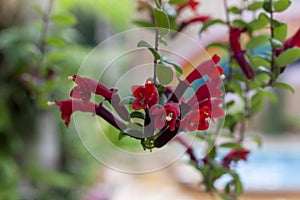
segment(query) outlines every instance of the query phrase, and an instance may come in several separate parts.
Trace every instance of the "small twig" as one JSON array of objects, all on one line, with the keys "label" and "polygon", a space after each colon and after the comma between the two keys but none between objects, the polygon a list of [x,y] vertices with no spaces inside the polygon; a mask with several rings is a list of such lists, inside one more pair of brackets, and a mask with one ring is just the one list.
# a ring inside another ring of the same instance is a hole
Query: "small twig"
[{"label": "small twig", "polygon": [[[157,76],[156,72],[158,61],[155,57],[154,61],[154,65],[153,78],[154,80],[153,81],[155,85],[157,82]],[[156,28],[155,37],[155,50],[158,51],[158,46],[159,46],[158,42],[159,38],[159,32],[158,28]]]}]

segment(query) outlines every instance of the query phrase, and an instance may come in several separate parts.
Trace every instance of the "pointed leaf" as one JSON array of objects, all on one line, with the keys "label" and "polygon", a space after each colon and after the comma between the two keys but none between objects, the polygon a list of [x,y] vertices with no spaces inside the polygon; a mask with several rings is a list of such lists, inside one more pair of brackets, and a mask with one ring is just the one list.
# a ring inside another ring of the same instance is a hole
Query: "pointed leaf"
[{"label": "pointed leaf", "polygon": [[144,47],[148,48],[153,55],[155,59],[160,59],[161,56],[160,55],[157,50],[148,43],[146,41],[142,40],[138,42],[137,47]]},{"label": "pointed leaf", "polygon": [[155,20],[155,26],[159,28],[159,32],[161,36],[167,35],[169,32],[170,24],[168,16],[166,12],[160,9],[156,8],[154,8],[153,12]]},{"label": "pointed leaf", "polygon": [[157,72],[157,77],[160,83],[160,84],[165,85],[169,84],[173,79],[173,72],[172,68],[168,66],[161,63],[159,63],[158,65],[157,63],[156,74]]},{"label": "pointed leaf", "polygon": [[178,74],[178,75],[182,75],[183,71],[182,66],[178,63],[170,58],[166,57],[167,56],[162,56],[161,59],[162,61],[171,65],[173,65]]},{"label": "pointed leaf", "polygon": [[276,82],[274,85],[274,87],[287,90],[291,91],[292,93],[296,93],[295,92],[294,88],[290,85],[286,83],[280,82]]},{"label": "pointed leaf", "polygon": [[208,28],[213,25],[217,24],[221,24],[225,25],[226,23],[226,22],[220,19],[213,19],[215,20],[210,20],[205,22],[202,26],[202,27],[199,32],[199,34],[200,34]]},{"label": "pointed leaf", "polygon": [[291,48],[293,49],[289,49],[280,54],[278,58],[276,58],[275,63],[279,66],[285,66],[289,64],[291,64],[297,61],[300,57],[300,49],[298,48]]},{"label": "pointed leaf", "polygon": [[274,1],[273,7],[274,5],[274,10],[277,12],[281,12],[286,10],[291,4],[291,1],[289,0],[279,0],[275,2]]}]

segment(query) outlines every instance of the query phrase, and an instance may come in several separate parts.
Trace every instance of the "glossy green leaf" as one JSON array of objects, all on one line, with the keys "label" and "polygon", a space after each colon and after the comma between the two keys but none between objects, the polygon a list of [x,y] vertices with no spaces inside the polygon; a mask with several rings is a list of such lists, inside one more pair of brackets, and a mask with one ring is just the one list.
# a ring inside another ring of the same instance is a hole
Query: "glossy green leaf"
[{"label": "glossy green leaf", "polygon": [[169,19],[167,13],[164,11],[160,9],[156,8],[155,7],[153,11],[155,22],[156,28],[157,26],[159,28],[159,32],[161,36],[167,35],[169,33],[170,25]]},{"label": "glossy green leaf", "polygon": [[170,0],[169,3],[172,4],[178,4],[178,5],[182,4],[186,2],[186,0]]},{"label": "glossy green leaf", "polygon": [[239,19],[237,19],[233,21],[233,27],[243,29],[248,27],[248,23],[243,20]]},{"label": "glossy green leaf", "polygon": [[173,72],[172,68],[166,65],[160,63],[158,64],[157,65],[156,72],[158,80],[159,80],[160,84],[165,85],[169,84],[173,79]]},{"label": "glossy green leaf", "polygon": [[278,26],[275,26],[274,29],[274,38],[282,42],[284,42],[287,35],[287,26],[286,24],[282,24]]},{"label": "glossy green leaf", "polygon": [[264,106],[265,105],[264,96],[263,92],[258,92],[252,96],[251,101],[251,114],[254,114],[261,110]]},{"label": "glossy green leaf", "polygon": [[289,0],[277,0],[279,1],[275,1],[273,4],[274,8],[274,11],[279,12],[285,11],[291,4],[291,1]]},{"label": "glossy green leaf", "polygon": [[263,6],[264,10],[270,13],[272,10],[272,4],[271,0],[265,0],[263,4]]},{"label": "glossy green leaf", "polygon": [[264,45],[265,45],[268,40],[269,40],[270,36],[271,35],[265,34],[260,35],[255,37],[250,38],[250,39],[246,46],[247,49],[252,49],[259,46]]},{"label": "glossy green leaf", "polygon": [[281,48],[283,44],[282,42],[274,38],[272,38],[271,37],[270,42],[273,48]]},{"label": "glossy green leaf", "polygon": [[182,75],[183,71],[182,66],[180,64],[173,60],[165,56],[162,56],[161,59],[162,61],[169,64],[174,66],[175,69],[178,74],[178,75]]},{"label": "glossy green leaf", "polygon": [[46,41],[47,44],[51,46],[62,47],[64,47],[66,44],[65,40],[59,37],[53,36],[49,37],[48,37]]},{"label": "glossy green leaf", "polygon": [[276,58],[275,63],[279,66],[285,66],[293,63],[297,61],[300,57],[300,49],[298,48],[291,48],[293,49],[289,49],[285,51],[278,56],[278,58]]},{"label": "glossy green leaf", "polygon": [[234,192],[236,196],[238,196],[242,194],[243,192],[243,186],[241,182],[238,174],[236,173],[231,173],[231,174],[233,178],[235,183],[235,187]]},{"label": "glossy green leaf", "polygon": [[158,52],[159,51],[154,50],[156,49],[150,45],[150,44],[143,40],[142,40],[138,42],[137,47],[144,47],[148,48],[153,55],[155,59],[160,59],[161,56],[160,55]]},{"label": "glossy green leaf", "polygon": [[258,146],[258,147],[262,147],[263,143],[262,138],[258,136],[252,136],[254,137],[250,137],[250,140],[255,142]]},{"label": "glossy green leaf", "polygon": [[73,16],[69,14],[59,14],[51,16],[51,20],[55,23],[58,23],[64,25],[72,26],[76,24],[77,22],[76,18]]},{"label": "glossy green leaf", "polygon": [[219,42],[213,42],[209,44],[205,47],[208,48],[213,47],[217,47],[222,49],[227,50],[229,49],[229,45],[228,44],[224,44]]},{"label": "glossy green leaf", "polygon": [[264,58],[265,57],[257,56],[251,56],[251,62],[253,67],[254,65],[254,68],[257,68],[261,66],[268,67],[270,67],[270,61]]},{"label": "glossy green leaf", "polygon": [[128,96],[123,98],[122,98],[119,103],[120,106],[129,105],[127,104],[132,104],[135,99],[133,96]]},{"label": "glossy green leaf", "polygon": [[134,111],[130,113],[130,118],[134,118],[145,119],[145,117],[144,113],[138,111]]},{"label": "glossy green leaf", "polygon": [[276,82],[274,85],[274,87],[287,90],[291,91],[292,93],[296,93],[295,92],[294,88],[290,85],[286,83],[280,82]]},{"label": "glossy green leaf", "polygon": [[58,62],[66,58],[66,54],[63,52],[49,52],[51,53],[47,53],[45,57],[46,61],[49,62]]},{"label": "glossy green leaf", "polygon": [[219,146],[225,148],[237,149],[241,150],[244,149],[242,145],[237,143],[229,142],[225,142],[227,143],[223,143]]},{"label": "glossy green leaf", "polygon": [[241,11],[237,6],[236,8],[235,6],[230,8],[227,10],[231,13],[236,14],[240,14],[241,12]]},{"label": "glossy green leaf", "polygon": [[251,11],[255,11],[259,9],[263,8],[263,6],[264,2],[262,1],[256,1],[258,2],[254,2],[248,5],[247,9]]},{"label": "glossy green leaf", "polygon": [[258,18],[259,19],[256,19],[249,23],[249,27],[251,27],[252,31],[254,30],[258,30],[263,28],[269,24],[269,18],[265,13],[261,13]]},{"label": "glossy green leaf", "polygon": [[220,19],[214,19],[212,20],[206,21],[202,26],[202,27],[199,32],[199,34],[200,34],[208,28],[213,25],[217,24],[221,24],[225,25],[226,23],[226,22]]},{"label": "glossy green leaf", "polygon": [[263,93],[265,97],[266,97],[274,103],[278,103],[278,99],[276,95],[270,91],[266,90],[264,90]]}]

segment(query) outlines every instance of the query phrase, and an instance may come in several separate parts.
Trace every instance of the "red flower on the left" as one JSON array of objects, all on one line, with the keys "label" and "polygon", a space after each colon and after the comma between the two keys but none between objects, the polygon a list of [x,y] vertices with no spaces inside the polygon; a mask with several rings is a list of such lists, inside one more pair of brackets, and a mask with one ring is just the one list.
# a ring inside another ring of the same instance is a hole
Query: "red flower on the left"
[{"label": "red flower on the left", "polygon": [[71,90],[70,95],[72,97],[78,99],[82,99],[85,103],[89,101],[91,97],[91,93],[93,93],[102,96],[107,99],[110,100],[113,94],[113,91],[107,88],[102,84],[95,80],[88,78],[82,77],[78,75],[72,75],[74,76],[70,76],[69,79],[74,81],[77,85]]},{"label": "red flower on the left", "polygon": [[[76,111],[86,112],[95,113],[97,106],[97,104],[90,102],[84,102],[83,100],[79,99],[66,99],[68,100],[54,101],[56,102],[52,103],[60,107],[61,115],[62,119],[64,120],[67,127],[69,126],[71,115]],[[52,104],[51,101],[49,104]]]}]

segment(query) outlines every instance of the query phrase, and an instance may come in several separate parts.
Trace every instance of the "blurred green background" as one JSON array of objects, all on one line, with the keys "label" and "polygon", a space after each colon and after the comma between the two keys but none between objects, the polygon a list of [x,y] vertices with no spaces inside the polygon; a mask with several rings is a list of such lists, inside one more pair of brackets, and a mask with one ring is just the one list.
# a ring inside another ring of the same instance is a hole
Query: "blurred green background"
[{"label": "blurred green background", "polygon": [[97,44],[113,34],[127,29],[132,19],[132,15],[135,5],[132,0],[89,0],[85,1],[75,0],[59,0],[55,1],[49,0],[40,1],[24,0],[16,0],[12,1],[0,0],[0,199],[6,200],[15,199],[81,199],[86,190],[93,182],[101,166],[87,151],[80,141],[73,124],[67,129],[62,121],[57,107],[48,108],[47,100],[66,99],[73,83],[67,80],[67,76],[76,73],[85,57]]}]

